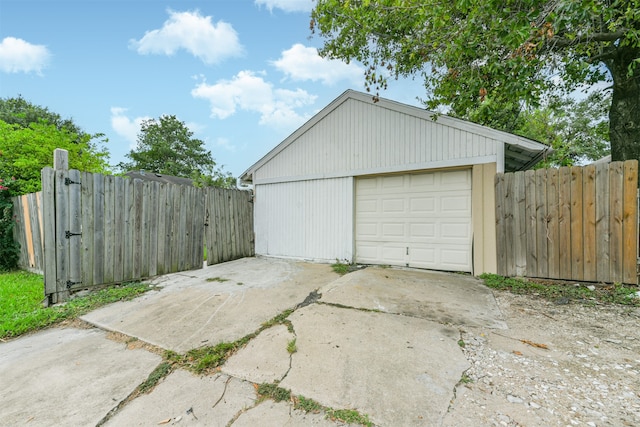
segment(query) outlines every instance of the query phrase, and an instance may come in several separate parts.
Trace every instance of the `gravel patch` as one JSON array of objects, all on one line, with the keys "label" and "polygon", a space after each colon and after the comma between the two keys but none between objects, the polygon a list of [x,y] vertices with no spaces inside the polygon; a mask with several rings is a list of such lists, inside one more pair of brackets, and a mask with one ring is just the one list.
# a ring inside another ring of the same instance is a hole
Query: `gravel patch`
[{"label": "gravel patch", "polygon": [[578,303],[559,304],[533,297],[495,291],[496,300],[505,317],[509,330],[500,330],[466,327],[460,333],[460,346],[471,365],[457,386],[448,411],[443,421],[444,426],[474,425],[481,426],[640,426],[640,308],[614,305],[586,305]]}]

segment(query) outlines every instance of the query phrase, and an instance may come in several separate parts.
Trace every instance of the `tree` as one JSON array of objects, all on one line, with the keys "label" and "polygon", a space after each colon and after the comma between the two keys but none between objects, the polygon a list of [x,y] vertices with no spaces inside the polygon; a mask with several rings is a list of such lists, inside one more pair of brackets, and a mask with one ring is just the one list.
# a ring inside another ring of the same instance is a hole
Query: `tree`
[{"label": "tree", "polygon": [[565,94],[577,88],[604,82],[612,83],[612,98],[608,116],[612,160],[640,159],[640,70],[637,66],[640,61],[640,0],[585,0],[580,2],[569,0],[489,0],[485,1],[455,0],[448,2],[429,0],[318,0],[312,13],[311,30],[326,38],[320,54],[329,58],[360,61],[366,66],[365,81],[368,90],[375,89],[374,101],[379,91],[387,87],[388,79],[419,75],[424,81],[427,94],[425,105],[433,109],[444,105],[450,107],[453,115],[465,118],[476,110],[485,111],[479,118],[493,118],[493,112],[513,111],[506,121],[513,121],[514,113],[524,106],[536,107],[542,99],[555,93]]},{"label": "tree", "polygon": [[17,124],[26,129],[30,124],[44,121],[55,126],[59,130],[63,130],[80,135],[85,133],[74,123],[72,119],[63,119],[59,114],[52,112],[47,108],[33,104],[23,98],[20,94],[17,98],[12,98],[0,99],[0,120],[10,124]]},{"label": "tree", "polygon": [[565,97],[551,100],[541,107],[536,109],[523,111],[519,117],[517,126],[514,133],[539,141],[551,146],[554,150],[550,156],[536,166],[541,167],[549,167],[570,166],[596,160],[609,154],[608,127],[606,116],[611,101],[610,97],[599,92],[595,92],[580,101],[570,97]]},{"label": "tree", "polygon": [[216,168],[216,163],[212,156],[211,152],[205,149],[203,141],[192,137],[193,133],[188,128],[185,123],[180,121],[174,115],[163,115],[158,120],[154,119],[145,120],[142,124],[141,131],[138,136],[137,146],[125,156],[132,161],[120,164],[120,168],[127,171],[139,170],[193,179],[196,184],[207,186],[235,187],[235,180],[230,174]]},{"label": "tree", "polygon": [[21,98],[0,99],[0,179],[13,181],[12,191],[15,195],[39,191],[41,187],[41,169],[53,164],[53,151],[57,148],[69,150],[69,167],[84,171],[104,173],[109,171],[108,159],[109,153],[103,145],[107,141],[102,134],[91,135],[84,132],[70,120],[64,120],[47,109],[30,103]]}]

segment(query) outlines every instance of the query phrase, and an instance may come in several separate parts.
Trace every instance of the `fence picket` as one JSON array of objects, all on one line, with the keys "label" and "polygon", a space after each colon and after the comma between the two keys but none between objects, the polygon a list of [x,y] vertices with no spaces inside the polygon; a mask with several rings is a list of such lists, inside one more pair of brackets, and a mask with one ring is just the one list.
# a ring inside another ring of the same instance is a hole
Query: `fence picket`
[{"label": "fence picket", "polygon": [[597,241],[596,236],[596,182],[595,165],[589,165],[583,168],[583,229],[584,237],[583,241],[584,257],[584,280],[589,281],[596,281],[596,245]]},{"label": "fence picket", "polygon": [[571,280],[571,261],[572,257],[571,238],[571,170],[567,167],[563,167],[559,169],[558,186],[558,233],[559,255],[559,278]]},{"label": "fence picket", "polygon": [[68,238],[69,256],[69,270],[67,282],[67,288],[72,290],[78,288],[82,288],[82,223],[81,200],[81,176],[79,171],[75,170],[68,171],[69,184],[65,184],[68,194],[69,210],[67,230],[71,233]]},{"label": "fence picket", "polygon": [[91,286],[94,282],[93,270],[94,266],[94,215],[93,205],[94,201],[93,194],[93,174],[84,171],[81,175],[81,203],[82,225],[82,281],[85,286]]},{"label": "fence picket", "polygon": [[622,162],[614,162],[610,164],[609,173],[609,186],[610,190],[609,205],[609,219],[610,241],[609,258],[609,277],[608,281],[615,282],[621,282],[623,275],[623,240],[622,236],[623,226],[623,190],[624,172]]},{"label": "fence picket", "polygon": [[547,248],[548,278],[560,279],[560,254],[559,231],[559,210],[558,169],[547,169],[547,214]]},{"label": "fence picket", "polygon": [[624,162],[623,203],[623,230],[622,234],[623,238],[623,275],[622,280],[626,283],[637,283],[638,238],[638,193],[637,189],[638,177],[638,161],[630,162]]},{"label": "fence picket", "polygon": [[609,189],[609,176],[607,164],[600,164],[596,166],[596,235],[599,243],[596,247],[596,280],[602,282],[608,282],[610,278],[610,249],[609,218],[610,214]]},{"label": "fence picket", "polygon": [[[637,283],[636,265],[638,253],[638,213],[637,198],[638,160],[586,166],[500,174],[496,175],[496,226],[498,274],[520,275],[519,246],[526,241],[526,252],[524,269],[526,276],[568,280]],[[526,240],[518,238],[523,229]],[[509,201],[516,203],[510,212]]]}]

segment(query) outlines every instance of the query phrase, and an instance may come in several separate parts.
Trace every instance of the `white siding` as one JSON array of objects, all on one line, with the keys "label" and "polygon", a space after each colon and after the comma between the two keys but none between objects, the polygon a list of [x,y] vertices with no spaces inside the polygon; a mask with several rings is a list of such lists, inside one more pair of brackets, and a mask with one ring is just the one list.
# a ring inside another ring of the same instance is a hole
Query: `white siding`
[{"label": "white siding", "polygon": [[379,105],[354,99],[348,99],[301,135],[297,139],[256,170],[253,179],[254,183],[277,181],[279,177],[291,180],[327,177],[354,176],[365,174],[391,172],[495,162],[499,147],[503,144],[491,138],[451,127],[434,120],[384,108]]},{"label": "white siding", "polygon": [[334,263],[337,259],[351,261],[353,252],[353,178],[348,178],[302,181],[260,185],[255,186],[255,212],[256,254],[274,256],[298,258],[316,261],[329,261]]}]

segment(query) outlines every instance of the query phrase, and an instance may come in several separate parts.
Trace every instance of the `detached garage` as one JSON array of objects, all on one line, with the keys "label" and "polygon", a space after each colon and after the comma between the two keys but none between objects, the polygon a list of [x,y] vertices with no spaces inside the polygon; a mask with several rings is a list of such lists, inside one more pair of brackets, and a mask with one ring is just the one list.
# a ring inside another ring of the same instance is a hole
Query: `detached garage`
[{"label": "detached garage", "polygon": [[540,160],[549,149],[546,145],[521,137],[445,116],[434,118],[432,113],[419,108],[382,99],[374,103],[370,95],[348,90],[247,170],[241,177],[242,183],[254,185],[255,254],[327,262],[337,261],[402,266],[479,274],[496,270],[494,173],[528,169]]}]

